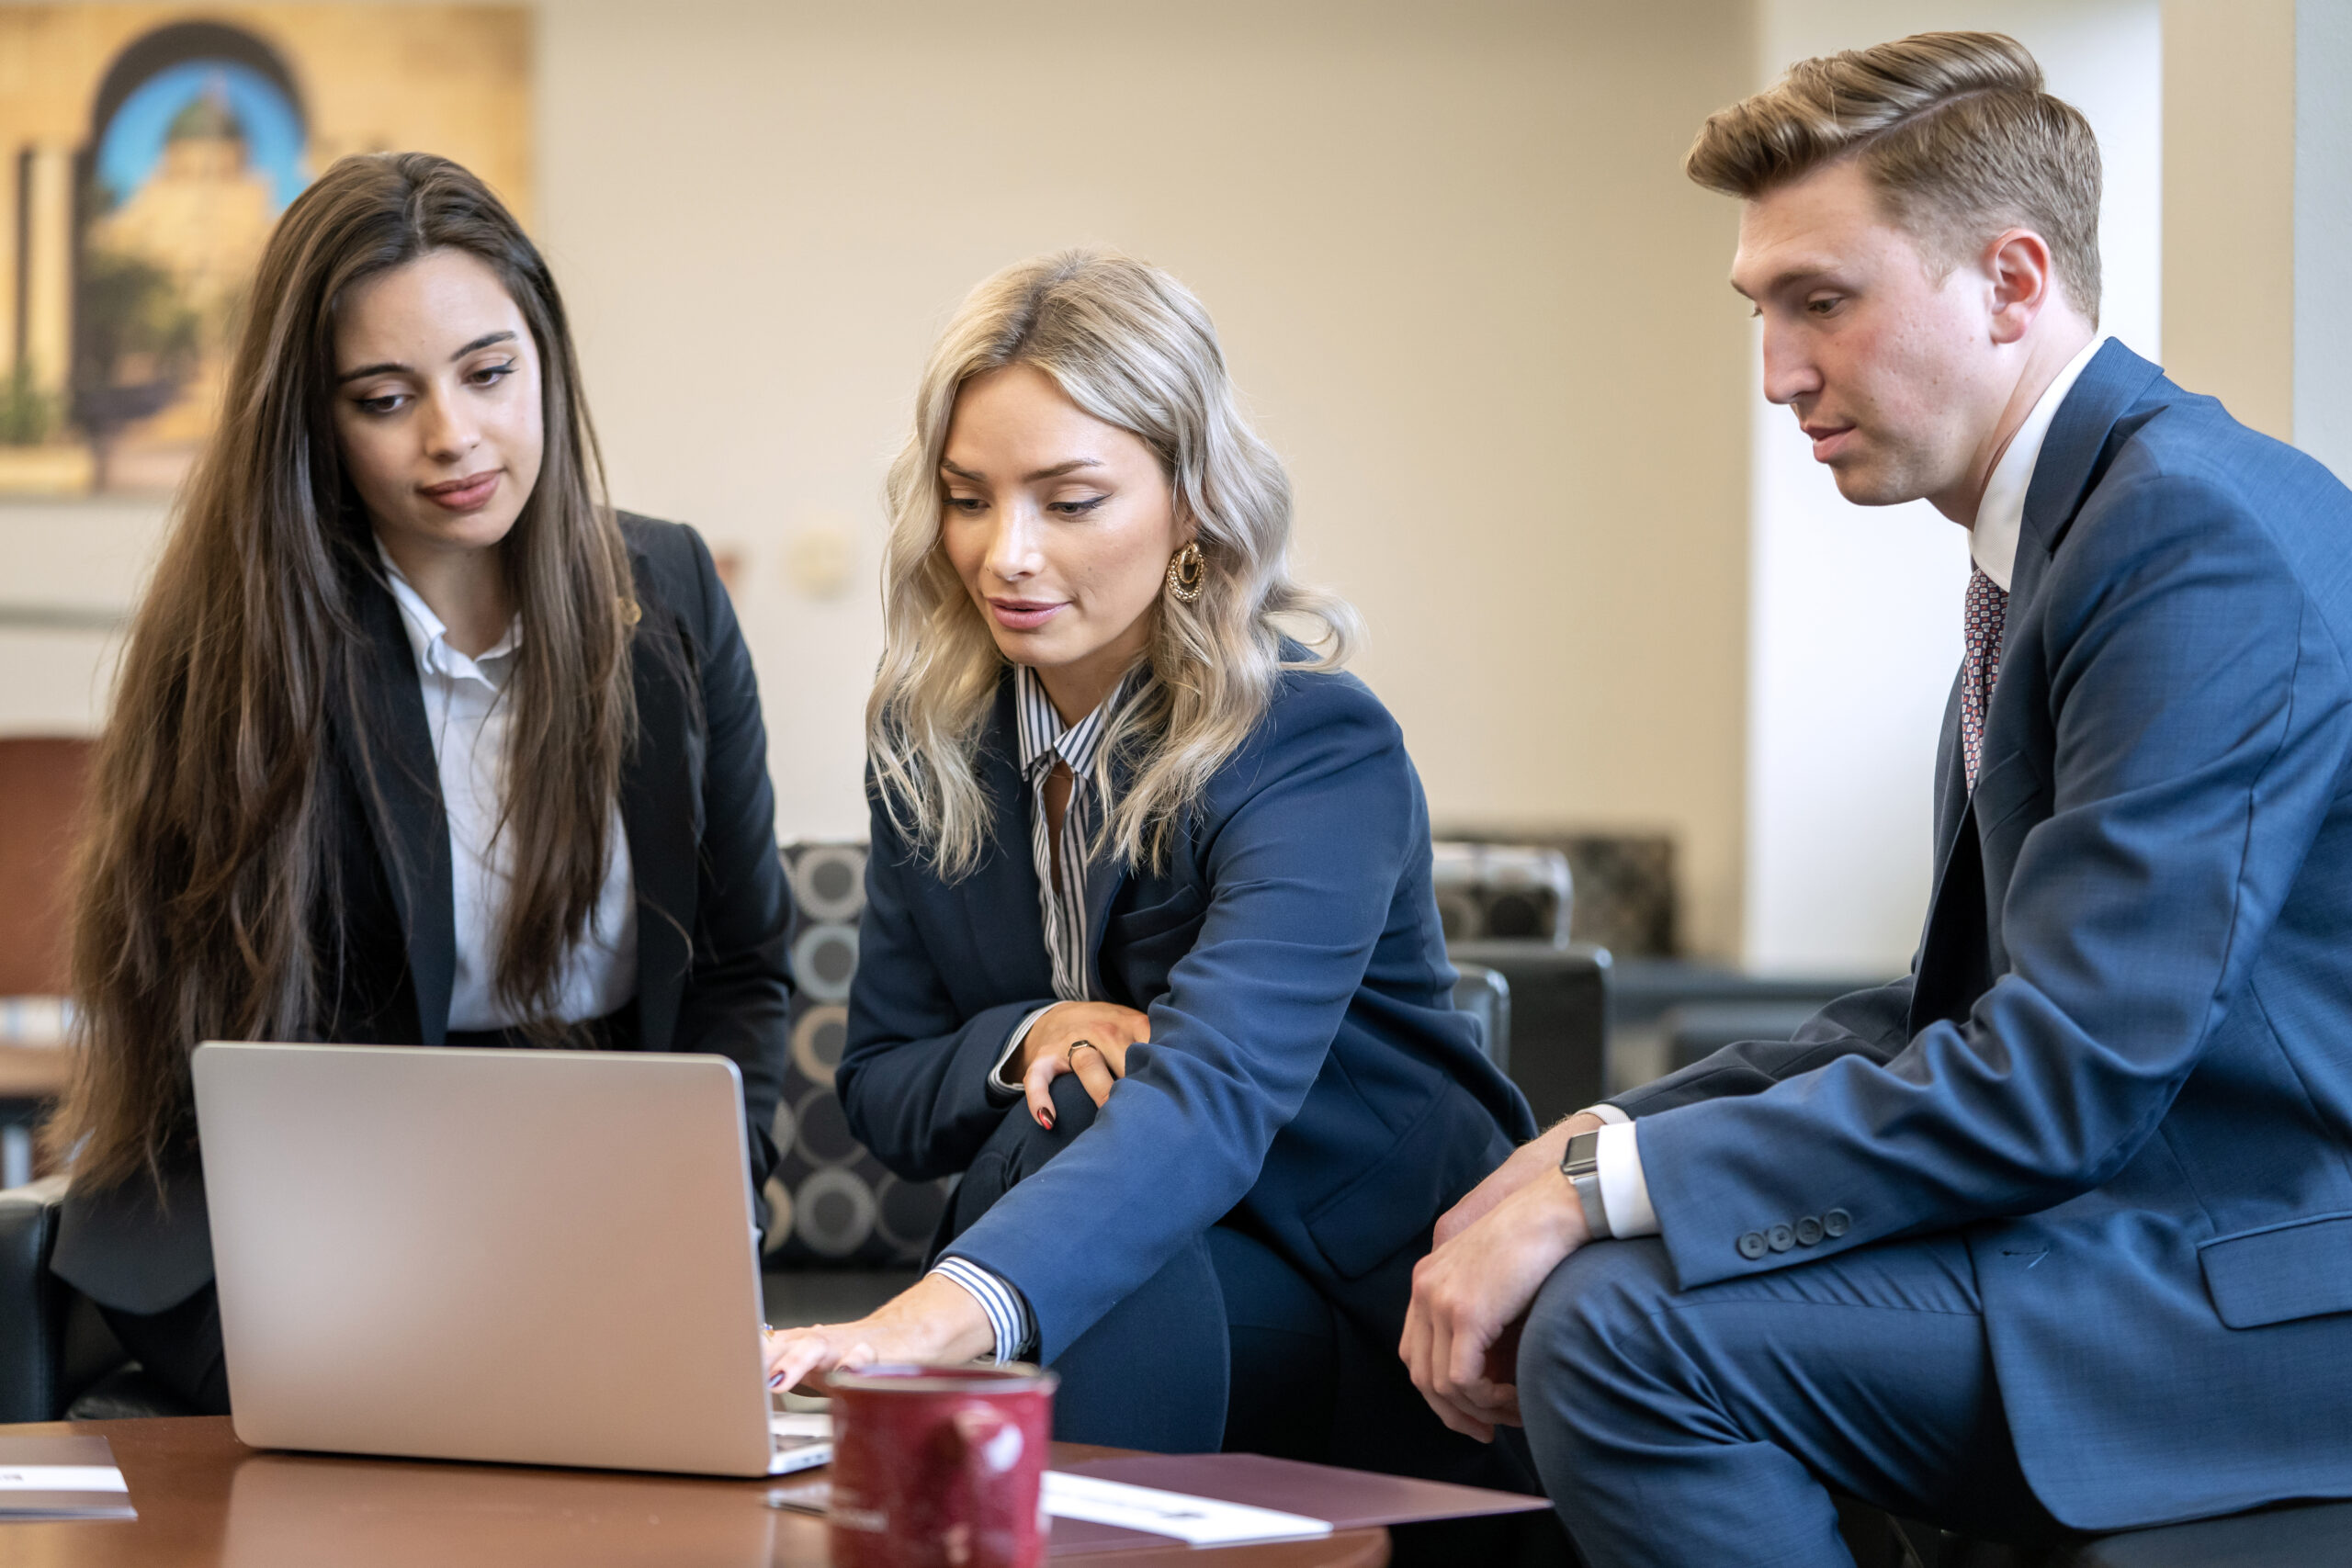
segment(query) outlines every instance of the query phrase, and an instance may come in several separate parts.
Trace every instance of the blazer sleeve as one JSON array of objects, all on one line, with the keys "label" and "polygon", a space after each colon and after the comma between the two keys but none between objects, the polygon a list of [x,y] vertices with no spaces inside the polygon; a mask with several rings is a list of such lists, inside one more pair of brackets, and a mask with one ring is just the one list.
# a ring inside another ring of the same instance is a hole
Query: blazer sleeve
[{"label": "blazer sleeve", "polygon": [[707,734],[693,951],[675,1035],[677,1050],[723,1055],[735,1062],[742,1077],[755,1192],[778,1159],[771,1131],[782,1089],[789,1041],[788,929],[791,908],[775,839],[775,805],[759,694],[746,644],[708,550],[691,528],[679,530],[691,544],[698,687]]},{"label": "blazer sleeve", "polygon": [[[1853,1052],[1748,1094],[1681,1104],[1641,1118],[1641,1156],[1664,1239],[1684,1288],[1983,1218],[2038,1212],[2109,1181],[2152,1135],[2243,984],[2329,807],[2352,747],[2352,709],[2343,661],[2287,561],[2241,497],[2207,480],[2150,473],[2112,479],[2091,498],[2040,590],[2051,740],[2047,779],[2001,775],[2045,765],[2040,747],[2000,760],[1977,787],[1988,833],[2030,804],[2048,808],[2020,840],[2000,917],[2009,966],[1962,1021],[1932,1023],[1886,1061]],[[1742,1258],[1740,1234],[1835,1207],[1851,1217],[1845,1234],[1802,1251]]]},{"label": "blazer sleeve", "polygon": [[939,886],[895,826],[869,773],[871,830],[865,903],[859,929],[859,958],[850,1002],[849,1042],[836,1074],[836,1087],[852,1133],[888,1168],[906,1180],[930,1179],[965,1170],[1005,1116],[1006,1103],[989,1099],[985,1081],[1012,1031],[1029,1012],[1056,1001],[1052,996],[998,1004],[963,1017],[919,928],[915,909],[927,890],[934,895]]},{"label": "blazer sleeve", "polygon": [[1907,1022],[1913,992],[1913,976],[1907,974],[1897,980],[1836,998],[1805,1021],[1788,1041],[1735,1043],[1684,1068],[1606,1101],[1636,1119],[1712,1098],[1759,1093],[1785,1078],[1813,1070],[1842,1055],[1859,1055],[1883,1065],[1907,1043]]},{"label": "blazer sleeve", "polygon": [[1412,774],[1395,723],[1359,688],[1333,680],[1244,753],[1221,775],[1247,781],[1247,792],[1215,831],[1205,857],[1210,899],[1198,942],[1171,969],[1168,991],[1150,1005],[1151,1043],[1129,1049],[1125,1073],[1091,1125],[1046,1166],[1001,1199],[948,1248],[1018,1286],[1036,1314],[1040,1358],[1049,1360],[1241,1201],[1254,1185],[1273,1138],[1296,1114],[1361,985],[1408,854],[1417,852]]}]

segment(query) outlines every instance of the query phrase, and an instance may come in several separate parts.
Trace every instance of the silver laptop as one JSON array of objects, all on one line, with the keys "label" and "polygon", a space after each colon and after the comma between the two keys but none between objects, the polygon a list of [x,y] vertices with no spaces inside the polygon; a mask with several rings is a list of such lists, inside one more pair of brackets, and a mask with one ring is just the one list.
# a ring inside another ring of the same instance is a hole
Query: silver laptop
[{"label": "silver laptop", "polygon": [[739,1475],[775,1474],[826,1461],[831,1449],[809,1418],[774,1416],[763,1372],[760,1289],[737,1067],[718,1056],[209,1043],[194,1054],[195,1089],[234,1428],[247,1445],[401,1456]]}]

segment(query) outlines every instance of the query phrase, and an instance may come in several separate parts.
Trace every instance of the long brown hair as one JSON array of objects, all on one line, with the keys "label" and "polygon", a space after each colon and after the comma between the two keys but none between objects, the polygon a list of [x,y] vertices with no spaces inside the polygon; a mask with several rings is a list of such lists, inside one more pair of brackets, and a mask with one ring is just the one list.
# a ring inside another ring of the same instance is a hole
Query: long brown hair
[{"label": "long brown hair", "polygon": [[270,237],[231,364],[219,426],[187,485],[153,581],[132,622],[107,726],[97,750],[75,879],[72,969],[80,1057],[73,1088],[47,1132],[52,1150],[72,1159],[78,1181],[105,1186],[161,1167],[165,1153],[193,1139],[188,1055],[202,1039],[333,1038],[331,971],[337,965],[336,824],[326,806],[331,710],[361,711],[359,593],[383,591],[370,526],[344,472],[332,423],[335,311],[356,284],[443,248],[469,252],[497,273],[530,327],[543,367],[544,452],[537,484],[501,548],[524,631],[507,698],[514,705],[501,831],[514,837],[513,882],[494,969],[496,991],[548,1039],[562,1033],[548,1018],[567,952],[589,926],[607,869],[607,828],[635,719],[628,650],[635,611],[625,545],[602,493],[600,463],[560,293],[540,254],[487,186],[447,159],[403,152],[343,158],[292,204]]}]

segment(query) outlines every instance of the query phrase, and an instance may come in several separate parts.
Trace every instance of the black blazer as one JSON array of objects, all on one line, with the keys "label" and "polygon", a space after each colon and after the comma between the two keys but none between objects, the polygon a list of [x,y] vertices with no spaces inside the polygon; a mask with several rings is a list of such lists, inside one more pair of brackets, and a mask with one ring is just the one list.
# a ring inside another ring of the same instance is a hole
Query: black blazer
[{"label": "black blazer", "polygon": [[[624,766],[620,802],[638,899],[639,1049],[726,1055],[742,1075],[754,1190],[777,1158],[769,1136],[788,1046],[787,896],[775,841],[774,804],[758,693],[747,649],[707,549],[691,527],[620,515],[642,614],[630,650],[639,737]],[[329,966],[312,1038],[344,1043],[444,1043],[455,962],[449,840],[414,658],[388,586],[372,570],[355,571],[352,598],[364,637],[357,706],[333,701],[326,808],[336,826],[342,907],[322,912],[319,948]],[[193,1145],[167,1162],[164,1198],[143,1180],[100,1191],[70,1190],[61,1213],[52,1271],[104,1305],[138,1314],[163,1312],[210,1282],[212,1261],[200,1167]]]}]

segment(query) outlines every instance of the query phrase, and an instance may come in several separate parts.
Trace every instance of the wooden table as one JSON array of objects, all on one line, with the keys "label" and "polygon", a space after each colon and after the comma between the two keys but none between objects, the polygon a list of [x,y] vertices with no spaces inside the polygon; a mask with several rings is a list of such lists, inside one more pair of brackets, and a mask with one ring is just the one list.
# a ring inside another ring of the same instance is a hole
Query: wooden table
[{"label": "wooden table", "polygon": [[[822,1568],[830,1562],[823,1520],[768,1506],[769,1483],[274,1453],[250,1450],[235,1439],[226,1416],[0,1427],[0,1436],[106,1436],[140,1515],[135,1522],[0,1523],[0,1562],[14,1568],[514,1568],[644,1565],[663,1568]],[[1213,1550],[1167,1549],[1051,1558],[1056,1568],[1380,1568],[1388,1559],[1385,1530],[1349,1529],[1321,1540]],[[1062,1465],[1118,1451],[1057,1443],[1054,1462]]]}]

